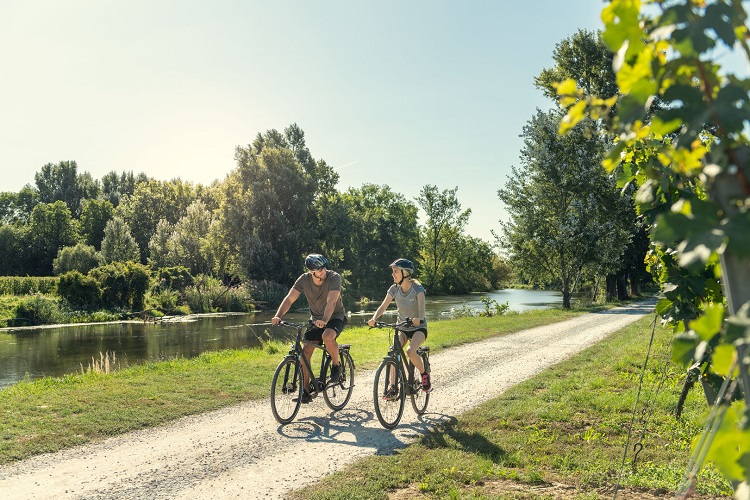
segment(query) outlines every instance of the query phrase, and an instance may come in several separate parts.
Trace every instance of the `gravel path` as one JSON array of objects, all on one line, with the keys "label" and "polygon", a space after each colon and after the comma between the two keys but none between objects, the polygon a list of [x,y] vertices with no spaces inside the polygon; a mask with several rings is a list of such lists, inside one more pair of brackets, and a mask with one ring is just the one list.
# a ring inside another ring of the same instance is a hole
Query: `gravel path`
[{"label": "gravel path", "polygon": [[[384,430],[378,423],[371,399],[373,371],[356,371],[353,398],[343,411],[332,414],[321,398],[303,406],[293,423],[281,427],[273,418],[268,401],[250,402],[201,415],[183,418],[168,426],[134,432],[92,444],[36,457],[0,468],[0,498],[17,499],[178,498],[282,498],[287,491],[305,486],[363,456],[391,453],[405,446],[437,424],[463,412],[582,350],[654,310],[654,300],[598,313],[592,313],[562,322],[445,350],[430,357],[434,387],[426,415],[418,419],[407,401],[401,424],[393,431]],[[356,345],[353,351],[356,363]]]}]

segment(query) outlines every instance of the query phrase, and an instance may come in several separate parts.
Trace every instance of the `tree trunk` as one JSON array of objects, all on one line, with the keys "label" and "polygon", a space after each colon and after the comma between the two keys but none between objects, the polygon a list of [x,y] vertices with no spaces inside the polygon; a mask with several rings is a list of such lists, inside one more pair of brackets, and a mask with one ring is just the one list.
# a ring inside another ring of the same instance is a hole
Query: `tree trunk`
[{"label": "tree trunk", "polygon": [[569,287],[567,285],[563,287],[562,292],[562,305],[564,309],[570,309],[571,307],[571,300],[572,294]]},{"label": "tree trunk", "polygon": [[616,300],[617,294],[617,276],[614,274],[609,274],[606,278],[606,302],[612,302]]},{"label": "tree trunk", "polygon": [[627,291],[627,273],[623,272],[619,272],[617,276],[617,299],[620,301],[628,300],[630,298]]}]

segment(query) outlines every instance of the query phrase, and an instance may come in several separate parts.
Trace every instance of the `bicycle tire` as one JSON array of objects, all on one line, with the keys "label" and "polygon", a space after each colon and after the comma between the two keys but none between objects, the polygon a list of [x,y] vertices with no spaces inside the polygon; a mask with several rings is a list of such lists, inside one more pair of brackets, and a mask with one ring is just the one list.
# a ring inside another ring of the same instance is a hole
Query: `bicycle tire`
[{"label": "bicycle tire", "polygon": [[[415,380],[410,392],[410,397],[413,409],[419,415],[425,414],[430,398],[430,393],[423,391],[421,381],[418,376],[418,372],[415,368]],[[426,371],[429,373],[429,360],[425,354],[421,354],[423,365]]]},{"label": "bicycle tire", "polygon": [[[349,353],[345,351],[341,351],[339,355],[342,369],[342,375],[339,383],[333,384],[326,384],[325,388],[323,392],[324,399],[329,408],[335,411],[343,409],[349,401],[353,392],[354,382],[354,363]],[[327,382],[332,364],[332,359],[328,358],[323,370],[322,379]]]},{"label": "bicycle tire", "polygon": [[300,409],[303,389],[302,374],[298,360],[292,357],[287,357],[279,364],[274,374],[271,387],[271,408],[275,419],[282,424],[288,424],[294,419]]},{"label": "bicycle tire", "polygon": [[[402,372],[395,359],[387,358],[382,361],[375,374],[373,390],[373,395],[375,410],[378,419],[382,426],[388,429],[392,429],[397,426],[403,414],[406,394],[406,384]],[[395,383],[397,391],[397,397],[393,399],[386,399],[384,396],[386,390],[391,384],[391,368],[395,368],[396,372],[396,378]]]}]

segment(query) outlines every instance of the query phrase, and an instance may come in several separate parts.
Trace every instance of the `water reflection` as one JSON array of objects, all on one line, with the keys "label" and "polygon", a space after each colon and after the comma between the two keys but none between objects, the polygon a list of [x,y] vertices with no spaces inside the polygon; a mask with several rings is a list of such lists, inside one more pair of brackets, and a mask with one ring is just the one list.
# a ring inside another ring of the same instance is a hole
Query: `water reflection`
[{"label": "water reflection", "polygon": [[[78,372],[89,367],[93,356],[98,362],[100,353],[114,352],[119,368],[149,361],[183,357],[190,358],[206,351],[259,346],[259,338],[288,339],[292,333],[288,329],[269,326],[271,311],[262,313],[207,316],[189,321],[166,321],[155,323],[140,322],[92,325],[81,325],[23,330],[0,331],[0,387],[8,386],[27,377],[34,379],[46,376],[58,376]],[[500,303],[508,302],[511,309],[519,311],[561,305],[561,296],[558,292],[508,289],[486,294]],[[483,310],[480,294],[460,296],[427,297],[426,309],[428,322],[448,318],[451,308],[469,307]],[[371,303],[361,308],[355,307],[349,320],[351,325],[362,325],[380,303]],[[285,319],[291,321],[306,321],[307,315],[303,312],[287,313]],[[385,319],[390,319],[396,311],[389,310]]]}]

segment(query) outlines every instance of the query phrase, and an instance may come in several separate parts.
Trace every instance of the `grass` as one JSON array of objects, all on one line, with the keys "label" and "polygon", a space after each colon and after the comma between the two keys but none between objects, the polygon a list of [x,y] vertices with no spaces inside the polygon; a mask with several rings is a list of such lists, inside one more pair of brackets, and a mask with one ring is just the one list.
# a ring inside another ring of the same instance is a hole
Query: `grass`
[{"label": "grass", "polygon": [[[267,398],[274,369],[288,349],[288,343],[265,341],[261,348],[232,350],[206,353],[191,359],[176,359],[135,366],[107,374],[96,368],[96,360],[92,360],[92,367],[82,367],[81,372],[62,377],[27,380],[0,390],[0,465],[32,456],[94,441],[133,430],[160,425],[184,416],[201,413],[247,400]],[[431,323],[429,337],[433,352],[460,344],[571,318],[587,311],[542,310],[489,318],[466,318]],[[375,368],[388,349],[391,331],[349,326],[339,341],[352,344],[352,353],[357,369]]]},{"label": "grass", "polygon": [[[643,447],[634,464],[632,451],[621,466],[653,318],[646,317],[580,354],[508,390],[501,396],[449,421],[410,446],[389,456],[368,457],[294,494],[298,498],[404,498],[422,495],[427,498],[611,498],[619,478],[620,498],[631,498],[646,491],[658,496],[678,490],[688,463],[691,439],[702,431],[696,423],[707,405],[699,388],[690,393],[683,418],[677,421],[673,413],[685,371],[669,362],[671,331],[657,327],[655,344],[646,374],[629,448],[639,441]],[[731,487],[709,464],[700,474],[697,489],[702,495],[731,496]]]}]

